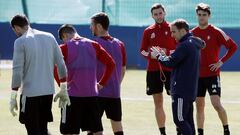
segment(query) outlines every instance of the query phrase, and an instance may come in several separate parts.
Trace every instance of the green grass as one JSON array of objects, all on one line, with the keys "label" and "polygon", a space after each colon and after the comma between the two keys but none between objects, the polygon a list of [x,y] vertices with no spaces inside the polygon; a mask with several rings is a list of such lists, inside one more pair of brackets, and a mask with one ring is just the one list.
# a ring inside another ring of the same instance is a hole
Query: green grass
[{"label": "green grass", "polygon": [[[142,70],[127,70],[122,86],[123,125],[125,134],[128,135],[155,135],[159,134],[159,133],[155,119],[153,102],[151,96],[146,96],[145,91],[145,80],[146,72]],[[232,134],[236,135],[239,130],[240,124],[240,117],[239,113],[240,109],[240,92],[238,92],[240,89],[239,81],[240,79],[240,72],[224,72],[221,74],[222,90],[222,101],[225,108],[227,110],[230,127]],[[12,117],[8,109],[8,105],[10,93],[11,77],[11,70],[1,70],[0,83],[0,135],[26,135],[25,127],[18,122],[18,117]],[[208,95],[206,98],[206,109],[205,132],[206,135],[222,135],[222,126],[216,112],[214,110],[209,100]],[[164,105],[167,117],[166,124],[167,131],[168,135],[175,135],[175,126],[172,120],[171,103],[170,97],[164,94],[164,99],[165,101]],[[57,103],[54,103],[53,106],[54,122],[49,124],[49,128],[50,132],[54,135],[59,135],[59,125],[60,113],[57,107]],[[112,134],[110,122],[103,116],[104,131],[105,135],[110,135]]]}]

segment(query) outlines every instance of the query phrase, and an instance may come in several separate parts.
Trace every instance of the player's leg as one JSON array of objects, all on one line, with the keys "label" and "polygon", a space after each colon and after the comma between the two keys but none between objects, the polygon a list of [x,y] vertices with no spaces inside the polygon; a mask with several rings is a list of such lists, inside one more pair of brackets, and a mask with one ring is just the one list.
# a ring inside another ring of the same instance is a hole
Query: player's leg
[{"label": "player's leg", "polygon": [[60,130],[61,134],[66,135],[76,135],[80,134],[80,128],[82,125],[81,116],[82,118],[82,113],[81,111],[83,108],[79,97],[72,97],[70,96],[71,105],[66,107],[66,109],[62,109],[61,112],[60,126]]},{"label": "player's leg", "polygon": [[147,95],[152,95],[153,97],[155,108],[155,115],[158,126],[160,131],[162,135],[165,135],[165,120],[166,118],[165,113],[163,107],[163,94],[162,96],[163,88],[163,84],[160,78],[160,71],[148,71],[147,74]]},{"label": "player's leg", "polygon": [[110,119],[112,127],[112,128],[114,135],[124,135],[122,124],[122,114],[121,99],[119,98],[105,98],[105,108],[104,108],[106,115],[107,118]]},{"label": "player's leg", "polygon": [[[52,115],[51,110],[52,102],[52,95],[48,96],[29,97],[23,97],[21,94],[20,113],[20,117],[19,119],[21,123],[25,124],[25,126],[27,130],[28,135],[37,135],[48,134],[47,123],[48,121],[52,121]],[[47,102],[50,104],[45,104],[45,107],[43,107],[42,102]],[[48,115],[47,114],[46,116],[44,112],[49,112]],[[46,99],[46,97],[48,98],[49,96],[49,99]]]},{"label": "player's leg", "polygon": [[81,110],[82,115],[81,119],[82,123],[81,127],[82,131],[89,131],[95,135],[102,135],[103,133],[103,129],[101,120],[100,109],[98,98],[99,97],[85,97],[82,103],[83,108]]},{"label": "player's leg", "polygon": [[114,133],[114,135],[124,135],[123,131],[122,122],[120,121],[109,120],[111,121],[112,129]]},{"label": "player's leg", "polygon": [[198,91],[196,101],[196,108],[197,110],[196,115],[197,125],[198,131],[198,135],[203,135],[204,133],[204,128],[205,112],[205,102],[206,88],[205,84],[206,78],[199,78],[198,85]]},{"label": "player's leg", "polygon": [[173,119],[175,124],[179,129],[182,134],[183,135],[194,135],[194,133],[192,127],[194,127],[193,123],[188,120],[192,119],[188,117],[193,117],[192,110],[192,102],[189,101],[177,96],[173,96],[172,106]]},{"label": "player's leg", "polygon": [[211,81],[211,86],[209,87],[209,91],[208,91],[210,95],[211,102],[215,110],[216,110],[221,121],[224,129],[224,135],[229,135],[230,133],[228,126],[228,120],[226,111],[223,106],[221,102],[221,97],[220,99],[221,93],[221,89],[220,78],[219,76],[215,76],[211,78],[210,83]]},{"label": "player's leg", "polygon": [[153,94],[153,98],[155,107],[155,115],[157,122],[158,126],[160,129],[165,127],[165,120],[166,118],[165,113],[163,107],[163,97],[162,93],[157,93],[159,94]]},{"label": "player's leg", "polygon": [[53,120],[52,109],[52,105],[53,95],[47,95],[45,96],[41,96],[40,109],[41,110],[40,113],[40,121],[39,123],[40,127],[41,135],[50,135],[50,133],[48,131],[48,122],[52,122]]}]

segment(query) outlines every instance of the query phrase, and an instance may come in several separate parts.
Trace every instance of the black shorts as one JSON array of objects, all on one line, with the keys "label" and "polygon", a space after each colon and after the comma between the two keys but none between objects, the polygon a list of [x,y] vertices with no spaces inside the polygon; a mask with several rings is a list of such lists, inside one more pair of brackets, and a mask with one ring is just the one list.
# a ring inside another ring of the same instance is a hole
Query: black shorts
[{"label": "black shorts", "polygon": [[[20,103],[20,112],[19,119],[20,123],[25,124],[26,128],[27,128],[28,134],[38,134],[43,132],[47,132],[47,123],[53,121],[53,117],[51,109],[52,109],[52,105],[53,95],[46,95],[44,96],[30,97],[26,97],[25,108],[25,112],[21,112],[21,110],[23,106],[21,102]],[[20,97],[20,101],[22,101],[22,94]]]},{"label": "black shorts", "polygon": [[220,77],[218,76],[214,76],[210,77],[203,77],[199,78],[198,87],[198,93],[197,97],[205,97],[206,93],[206,90],[208,90],[209,95],[217,95],[221,96],[221,90]]},{"label": "black shorts", "polygon": [[100,110],[99,106],[98,99],[97,97],[70,97],[71,105],[66,107],[66,122],[64,123],[60,122],[60,132],[63,134],[78,134],[80,133],[80,129],[83,131],[90,131],[94,132],[103,131],[102,123],[101,121]]},{"label": "black shorts", "polygon": [[100,109],[100,111],[101,117],[105,111],[107,118],[115,121],[119,121],[123,120],[120,118],[122,118],[122,114],[121,99],[119,98],[111,98],[99,97]]},{"label": "black shorts", "polygon": [[149,95],[160,93],[164,92],[163,91],[163,87],[164,85],[167,92],[168,96],[169,95],[170,85],[170,80],[171,72],[167,71],[164,71],[164,73],[166,77],[166,82],[162,82],[161,80],[160,71],[147,71],[147,78],[146,76],[147,83],[146,94]]}]

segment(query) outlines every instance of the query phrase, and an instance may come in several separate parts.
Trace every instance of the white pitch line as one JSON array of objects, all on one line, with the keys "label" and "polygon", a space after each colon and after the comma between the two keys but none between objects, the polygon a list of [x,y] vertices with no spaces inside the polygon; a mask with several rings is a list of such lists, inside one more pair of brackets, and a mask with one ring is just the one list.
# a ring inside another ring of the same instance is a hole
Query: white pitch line
[{"label": "white pitch line", "polygon": [[[121,99],[125,101],[153,101],[153,99],[152,98],[138,97],[133,97],[135,98],[131,97],[122,97]],[[240,100],[222,100],[221,102],[225,104],[240,104]],[[164,99],[165,102],[171,102],[171,100],[169,99]]]}]

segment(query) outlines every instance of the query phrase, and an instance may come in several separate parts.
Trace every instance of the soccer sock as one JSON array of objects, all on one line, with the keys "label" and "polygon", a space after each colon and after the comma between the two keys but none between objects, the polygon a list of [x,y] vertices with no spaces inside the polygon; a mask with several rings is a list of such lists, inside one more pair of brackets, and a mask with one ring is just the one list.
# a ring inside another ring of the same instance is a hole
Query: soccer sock
[{"label": "soccer sock", "polygon": [[198,135],[203,135],[204,131],[203,133],[204,130],[201,128],[198,128]]},{"label": "soccer sock", "polygon": [[177,128],[176,127],[177,135],[182,135],[181,132],[179,128]]},{"label": "soccer sock", "polygon": [[161,127],[160,129],[159,127],[160,133],[162,135],[166,135],[165,131],[165,127]]},{"label": "soccer sock", "polygon": [[224,135],[230,135],[229,126],[228,125],[224,125],[223,127],[224,131]]},{"label": "soccer sock", "polygon": [[87,133],[87,135],[94,135],[92,134],[94,133],[91,132]]},{"label": "soccer sock", "polygon": [[119,132],[114,132],[114,135],[124,135],[123,131],[117,131]]}]

